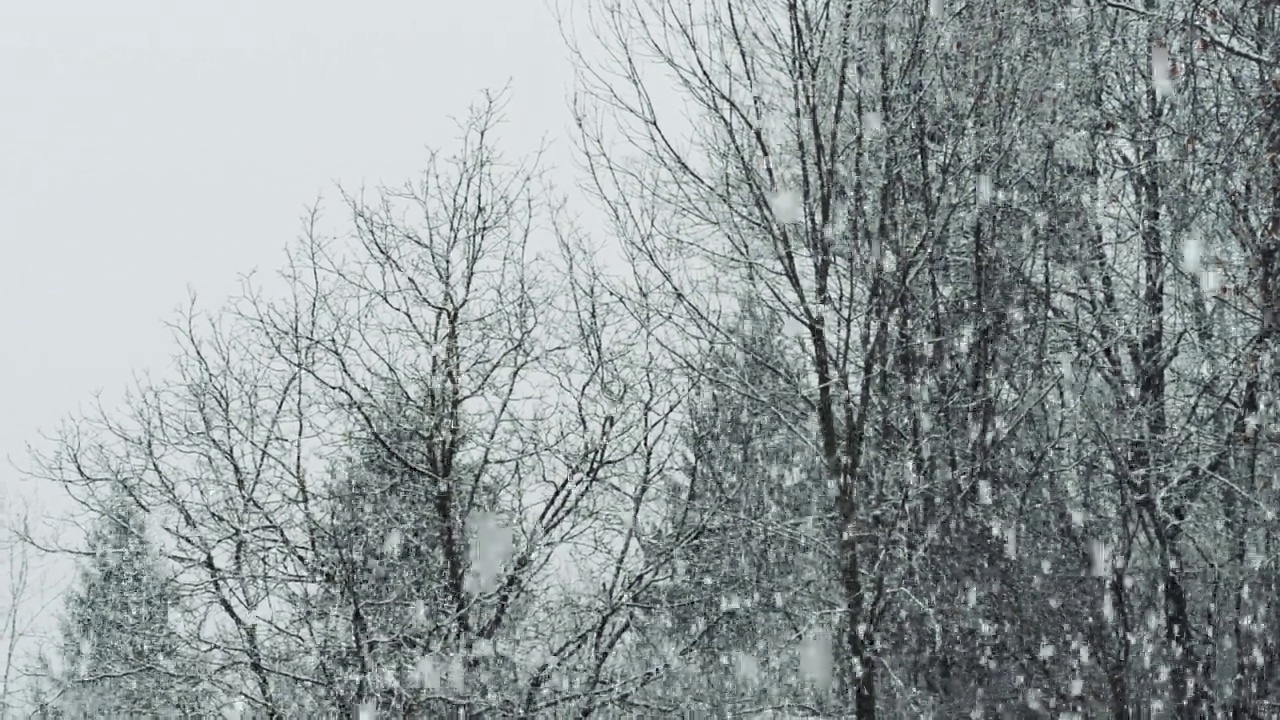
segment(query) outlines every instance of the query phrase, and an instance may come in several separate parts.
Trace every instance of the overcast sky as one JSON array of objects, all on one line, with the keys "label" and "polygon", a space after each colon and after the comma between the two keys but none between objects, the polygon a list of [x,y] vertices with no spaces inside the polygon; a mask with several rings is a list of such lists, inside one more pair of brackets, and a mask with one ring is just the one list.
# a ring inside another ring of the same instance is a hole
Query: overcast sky
[{"label": "overcast sky", "polygon": [[[136,370],[163,367],[173,346],[162,323],[194,288],[209,305],[233,292],[240,272],[279,267],[284,246],[298,235],[303,208],[322,192],[332,199],[334,184],[400,183],[421,168],[428,145],[449,148],[457,133],[448,116],[462,115],[483,89],[512,85],[505,146],[511,154],[530,150],[547,134],[558,143],[551,160],[565,167],[570,161],[564,140],[571,73],[554,18],[543,0],[278,0],[179,2],[168,0],[0,2],[0,360],[0,455],[24,464],[26,444],[100,390],[120,391]],[[7,464],[0,469],[0,488],[13,497],[17,485]]]}]

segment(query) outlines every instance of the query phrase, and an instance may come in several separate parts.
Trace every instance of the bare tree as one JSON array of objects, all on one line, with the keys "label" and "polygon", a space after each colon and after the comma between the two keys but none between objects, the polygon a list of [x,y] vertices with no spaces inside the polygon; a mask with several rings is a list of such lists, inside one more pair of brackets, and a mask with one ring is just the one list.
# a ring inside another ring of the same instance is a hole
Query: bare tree
[{"label": "bare tree", "polygon": [[[873,717],[879,708],[877,674],[892,663],[878,649],[893,598],[903,597],[915,539],[946,522],[975,538],[973,563],[1003,562],[1001,545],[982,541],[984,522],[1017,529],[1012,507],[970,511],[961,526],[946,516],[971,501],[947,488],[998,485],[1003,413],[1027,414],[998,379],[1015,357],[1005,353],[1017,313],[1003,311],[1013,301],[1041,304],[1010,271],[1031,249],[1004,254],[1022,212],[1018,199],[1026,183],[1019,160],[1040,151],[1033,139],[1011,137],[1017,101],[1040,91],[1030,45],[1006,41],[1025,33],[1027,17],[985,4],[945,13],[882,3],[673,3],[658,1],[636,4],[608,3],[587,20],[599,45],[580,51],[582,149],[598,193],[637,273],[634,291],[665,292],[671,299],[664,321],[679,328],[668,347],[690,367],[713,346],[751,352],[727,331],[743,293],[786,318],[808,363],[807,402],[831,499],[829,533],[838,558],[828,609],[838,614],[842,683],[859,717]],[[931,442],[933,418],[970,436],[967,448]],[[676,120],[659,72],[692,114],[686,127]],[[1047,389],[1043,377],[1024,389],[1031,398]],[[966,338],[957,350],[944,339],[963,330]],[[998,497],[1017,497],[1013,486],[995,488]]]},{"label": "bare tree", "polygon": [[29,549],[23,544],[16,542],[6,542],[7,556],[5,563],[8,583],[8,590],[2,617],[4,644],[3,678],[0,682],[0,713],[12,713],[19,707],[19,669],[17,665],[20,659],[18,651],[24,637],[29,629],[29,623],[24,617],[24,606],[28,601],[30,572]]},{"label": "bare tree", "polygon": [[[754,353],[732,330],[747,295],[785,319],[809,368],[800,387],[832,495],[830,537],[838,552],[829,609],[840,614],[844,685],[858,714],[1060,708],[1096,713],[1100,696],[1118,718],[1170,707],[1187,718],[1212,711],[1212,696],[1242,696],[1271,681],[1265,671],[1238,673],[1240,650],[1221,648],[1221,608],[1234,604],[1238,640],[1264,659],[1271,646],[1245,638],[1262,622],[1237,595],[1271,575],[1243,560],[1270,538],[1270,502],[1258,495],[1269,330],[1270,306],[1267,194],[1270,75],[1263,75],[1272,11],[1103,2],[1065,7],[992,3],[653,3],[592,4],[585,21],[596,44],[579,44],[581,150],[599,198],[634,272],[625,291],[640,305],[666,294],[655,337],[692,375],[708,375],[699,359],[719,347]],[[1224,107],[1259,107],[1262,120],[1252,125]],[[749,399],[760,383],[719,381]],[[777,362],[757,361],[785,382]],[[1073,592],[1084,577],[1091,593]]]},{"label": "bare tree", "polygon": [[142,381],[122,410],[104,408],[68,424],[54,452],[37,457],[34,474],[59,484],[89,512],[102,512],[109,497],[123,496],[159,528],[180,596],[182,645],[213,665],[208,693],[267,717],[351,711],[370,704],[399,716],[616,712],[669,669],[643,647],[661,631],[642,617],[652,589],[661,582],[677,543],[652,541],[659,532],[676,538],[654,506],[678,449],[668,438],[683,395],[628,309],[611,297],[593,253],[541,177],[537,158],[508,164],[497,148],[504,96],[488,94],[463,121],[456,155],[433,154],[418,182],[378,191],[374,200],[343,193],[350,235],[327,237],[315,210],[282,275],[286,292],[272,297],[255,282],[217,313],[187,311],[176,325],[175,377]]}]

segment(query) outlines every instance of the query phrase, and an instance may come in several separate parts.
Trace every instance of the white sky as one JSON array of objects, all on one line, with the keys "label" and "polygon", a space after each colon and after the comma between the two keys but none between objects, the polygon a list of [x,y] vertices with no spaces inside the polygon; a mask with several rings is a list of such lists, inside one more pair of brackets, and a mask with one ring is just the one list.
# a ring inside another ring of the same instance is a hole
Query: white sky
[{"label": "white sky", "polygon": [[[510,123],[503,132],[504,147],[512,156],[533,149],[546,134],[557,144],[550,160],[568,172],[571,161],[566,134],[571,73],[560,35],[544,0],[208,0],[194,3],[162,0],[0,2],[0,366],[0,457],[25,464],[25,445],[100,390],[123,390],[135,370],[163,367],[174,346],[162,324],[194,287],[208,307],[235,290],[238,274],[256,268],[269,273],[281,265],[283,247],[299,234],[301,214],[320,193],[335,200],[334,184],[397,184],[416,175],[430,145],[451,149],[457,133],[448,116],[462,115],[483,89],[511,84]],[[0,465],[0,495],[28,491],[7,464]],[[4,610],[6,577],[0,573],[0,611]]]}]

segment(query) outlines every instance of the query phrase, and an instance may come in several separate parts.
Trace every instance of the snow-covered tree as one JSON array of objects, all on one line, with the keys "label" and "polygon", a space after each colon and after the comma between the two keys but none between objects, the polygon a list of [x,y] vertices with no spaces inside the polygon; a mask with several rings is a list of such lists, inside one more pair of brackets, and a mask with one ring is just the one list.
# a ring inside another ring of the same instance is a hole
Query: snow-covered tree
[{"label": "snow-covered tree", "polygon": [[[477,592],[467,580],[477,572],[498,576],[511,549],[510,538],[486,537],[490,543],[505,543],[505,553],[495,561],[476,556],[465,530],[486,516],[478,507],[493,507],[494,498],[483,486],[483,480],[460,465],[452,468],[461,498],[472,497],[475,507],[452,509],[441,494],[442,480],[423,470],[431,466],[429,422],[414,419],[412,409],[402,407],[386,425],[378,423],[376,441],[367,437],[357,442],[353,456],[338,465],[321,491],[325,497],[317,531],[317,572],[323,579],[308,604],[309,621],[317,627],[315,652],[319,672],[334,691],[336,704],[344,711],[372,702],[383,712],[447,712],[453,705],[431,702],[433,684],[439,686],[439,673],[427,669],[424,660],[452,649],[457,652],[460,633],[467,630],[458,613],[470,611]],[[459,553],[461,574],[454,583],[449,553]],[[472,691],[477,691],[476,665],[472,663]]]},{"label": "snow-covered tree", "polygon": [[114,498],[103,515],[95,519],[87,535],[86,554],[75,588],[65,597],[61,619],[60,670],[53,675],[54,686],[47,705],[68,717],[93,716],[127,717],[188,716],[200,709],[199,680],[188,657],[183,657],[171,615],[179,600],[154,543],[149,537],[145,515],[120,498]]},{"label": "snow-covered tree", "polygon": [[[685,407],[686,464],[667,490],[673,495],[667,511],[674,541],[672,579],[662,594],[672,636],[691,643],[686,664],[653,689],[658,694],[680,693],[688,708],[728,718],[755,706],[820,706],[827,698],[823,676],[832,673],[829,640],[834,630],[839,591],[831,581],[827,492],[820,467],[812,461],[812,426],[801,400],[807,392],[798,366],[796,338],[788,335],[785,321],[747,296],[730,333],[734,339],[708,355],[691,382],[698,390]],[[801,661],[813,643],[826,643],[826,666],[814,669]]]}]

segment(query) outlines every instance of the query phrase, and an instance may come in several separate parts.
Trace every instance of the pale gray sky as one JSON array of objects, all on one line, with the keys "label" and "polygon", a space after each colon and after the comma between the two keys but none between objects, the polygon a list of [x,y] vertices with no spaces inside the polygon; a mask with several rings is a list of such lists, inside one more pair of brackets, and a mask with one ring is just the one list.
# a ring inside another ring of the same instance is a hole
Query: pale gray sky
[{"label": "pale gray sky", "polygon": [[[402,182],[421,168],[426,145],[450,147],[457,133],[447,116],[462,115],[483,89],[511,83],[510,124],[503,133],[510,154],[532,150],[547,133],[558,143],[551,160],[568,169],[566,98],[572,75],[556,24],[544,0],[220,0],[200,3],[163,0],[0,2],[0,347],[0,455],[25,463],[25,443],[91,398],[94,390],[120,391],[136,369],[162,368],[173,346],[162,324],[193,288],[211,305],[235,290],[239,272],[279,267],[284,246],[298,234],[303,207],[322,193],[333,199],[334,180],[350,185]],[[0,468],[0,490],[14,491],[13,471]]]},{"label": "pale gray sky", "polygon": [[533,148],[545,133],[563,136],[570,71],[555,22],[541,0],[411,0],[220,2],[125,1],[3,3],[0,7],[0,334],[0,452],[18,454],[35,427],[51,424],[98,388],[114,389],[128,381],[132,369],[161,364],[172,346],[160,321],[185,300],[188,284],[210,301],[234,291],[237,274],[257,266],[269,271],[280,264],[283,246],[299,233],[302,209],[321,192],[333,198],[333,183],[400,183],[420,169],[427,145],[449,147],[457,133],[447,116],[462,115],[481,89],[512,81],[511,118],[505,137],[512,153]]}]

